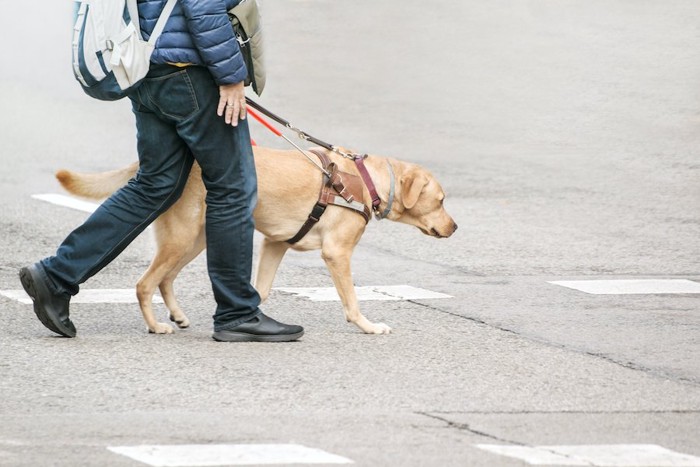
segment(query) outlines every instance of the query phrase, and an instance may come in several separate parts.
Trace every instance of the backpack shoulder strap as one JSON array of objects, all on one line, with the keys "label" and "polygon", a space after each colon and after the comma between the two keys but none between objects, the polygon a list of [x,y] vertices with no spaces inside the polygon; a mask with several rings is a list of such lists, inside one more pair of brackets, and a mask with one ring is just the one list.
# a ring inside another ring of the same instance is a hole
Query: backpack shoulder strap
[{"label": "backpack shoulder strap", "polygon": [[168,0],[159,18],[149,39],[148,43],[155,46],[155,43],[162,33],[171,14],[176,4],[176,0]]},{"label": "backpack shoulder strap", "polygon": [[[162,33],[169,18],[175,6],[177,0],[168,0],[149,38],[148,43],[154,45]],[[134,25],[139,36],[143,40],[141,31],[137,4],[137,0],[127,0],[127,5],[131,21]]]},{"label": "backpack shoulder strap", "polygon": [[137,4],[137,0],[126,0],[126,4],[130,17],[131,23],[133,23],[139,39],[143,40],[142,33],[140,27],[140,22]]}]

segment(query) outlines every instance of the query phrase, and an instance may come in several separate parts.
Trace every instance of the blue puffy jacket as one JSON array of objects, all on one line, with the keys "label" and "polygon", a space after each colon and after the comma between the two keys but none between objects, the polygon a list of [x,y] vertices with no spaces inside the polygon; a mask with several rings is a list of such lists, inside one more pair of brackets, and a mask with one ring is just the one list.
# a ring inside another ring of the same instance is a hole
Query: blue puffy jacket
[{"label": "blue puffy jacket", "polygon": [[[226,12],[242,0],[178,0],[162,34],[158,40],[150,62],[157,64],[186,64],[207,66],[218,85],[233,84],[244,80],[248,73]],[[167,0],[138,0],[139,17],[143,36],[147,41]]]}]

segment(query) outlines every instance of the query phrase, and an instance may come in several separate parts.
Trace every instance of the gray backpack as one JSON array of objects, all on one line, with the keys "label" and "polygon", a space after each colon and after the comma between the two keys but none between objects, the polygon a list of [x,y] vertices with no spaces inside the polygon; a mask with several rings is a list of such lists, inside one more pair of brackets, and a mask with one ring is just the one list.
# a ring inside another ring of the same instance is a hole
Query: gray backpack
[{"label": "gray backpack", "polygon": [[257,95],[261,95],[265,85],[265,70],[263,60],[263,52],[262,29],[261,18],[256,0],[243,0],[228,12],[235,34],[240,46],[248,72],[248,76],[245,83],[247,85],[252,85],[253,89]]},{"label": "gray backpack", "polygon": [[141,34],[136,0],[84,0],[77,3],[77,7],[72,45],[73,57],[72,61],[74,74],[85,92],[92,97],[102,100],[116,100],[125,97],[128,91],[138,85],[148,72],[150,64],[150,58],[156,43],[177,1],[168,0],[148,41],[144,41]]}]

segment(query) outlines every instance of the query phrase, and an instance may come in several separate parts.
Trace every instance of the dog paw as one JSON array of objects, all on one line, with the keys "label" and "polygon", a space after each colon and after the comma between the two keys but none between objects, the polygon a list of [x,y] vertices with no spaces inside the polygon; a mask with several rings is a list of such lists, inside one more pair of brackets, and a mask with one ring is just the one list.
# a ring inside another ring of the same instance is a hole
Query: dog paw
[{"label": "dog paw", "polygon": [[171,334],[174,332],[172,327],[168,324],[166,323],[162,323],[158,322],[160,323],[156,323],[155,327],[152,329],[149,328],[149,333],[156,334]]},{"label": "dog paw", "polygon": [[182,315],[177,317],[172,315],[169,316],[170,320],[176,324],[180,329],[184,329],[189,327],[190,326],[190,322],[188,318],[183,314]]},{"label": "dog paw", "polygon": [[366,333],[371,334],[390,334],[392,331],[391,327],[383,323],[372,323],[368,330],[365,331]]},{"label": "dog paw", "polygon": [[366,334],[388,334],[392,332],[391,328],[387,325],[383,323],[373,323],[367,319],[363,316],[360,316],[359,319],[352,321],[357,326]]}]

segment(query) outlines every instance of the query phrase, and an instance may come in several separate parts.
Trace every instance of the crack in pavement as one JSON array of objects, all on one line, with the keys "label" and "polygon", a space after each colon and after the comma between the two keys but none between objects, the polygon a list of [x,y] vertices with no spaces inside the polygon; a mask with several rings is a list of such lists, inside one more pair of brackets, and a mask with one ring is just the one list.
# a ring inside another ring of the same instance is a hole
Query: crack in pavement
[{"label": "crack in pavement", "polygon": [[524,443],[499,437],[473,428],[468,423],[458,423],[443,417],[425,412],[413,412],[416,414],[437,420],[446,424],[448,428],[452,428],[461,431],[465,431],[475,435],[487,438],[508,445],[525,447],[548,452],[552,454],[574,460],[578,462],[584,462],[590,466],[595,466],[597,465],[584,459],[541,446],[534,446]]},{"label": "crack in pavement", "polygon": [[443,417],[425,412],[414,412],[418,415],[424,416],[447,424],[448,428],[454,428],[461,431],[467,431],[473,434],[493,440],[514,445],[523,446],[528,446],[527,444],[503,438],[471,428],[467,423],[458,423]]},{"label": "crack in pavement", "polygon": [[413,300],[406,300],[407,302],[427,308],[431,310],[483,325],[499,331],[515,335],[526,340],[551,347],[589,356],[597,358],[634,371],[639,371],[654,377],[696,387],[700,386],[700,380],[666,373],[637,364],[633,362],[623,362],[615,359],[607,355],[548,341],[510,329],[493,324],[479,318],[466,316]]}]

